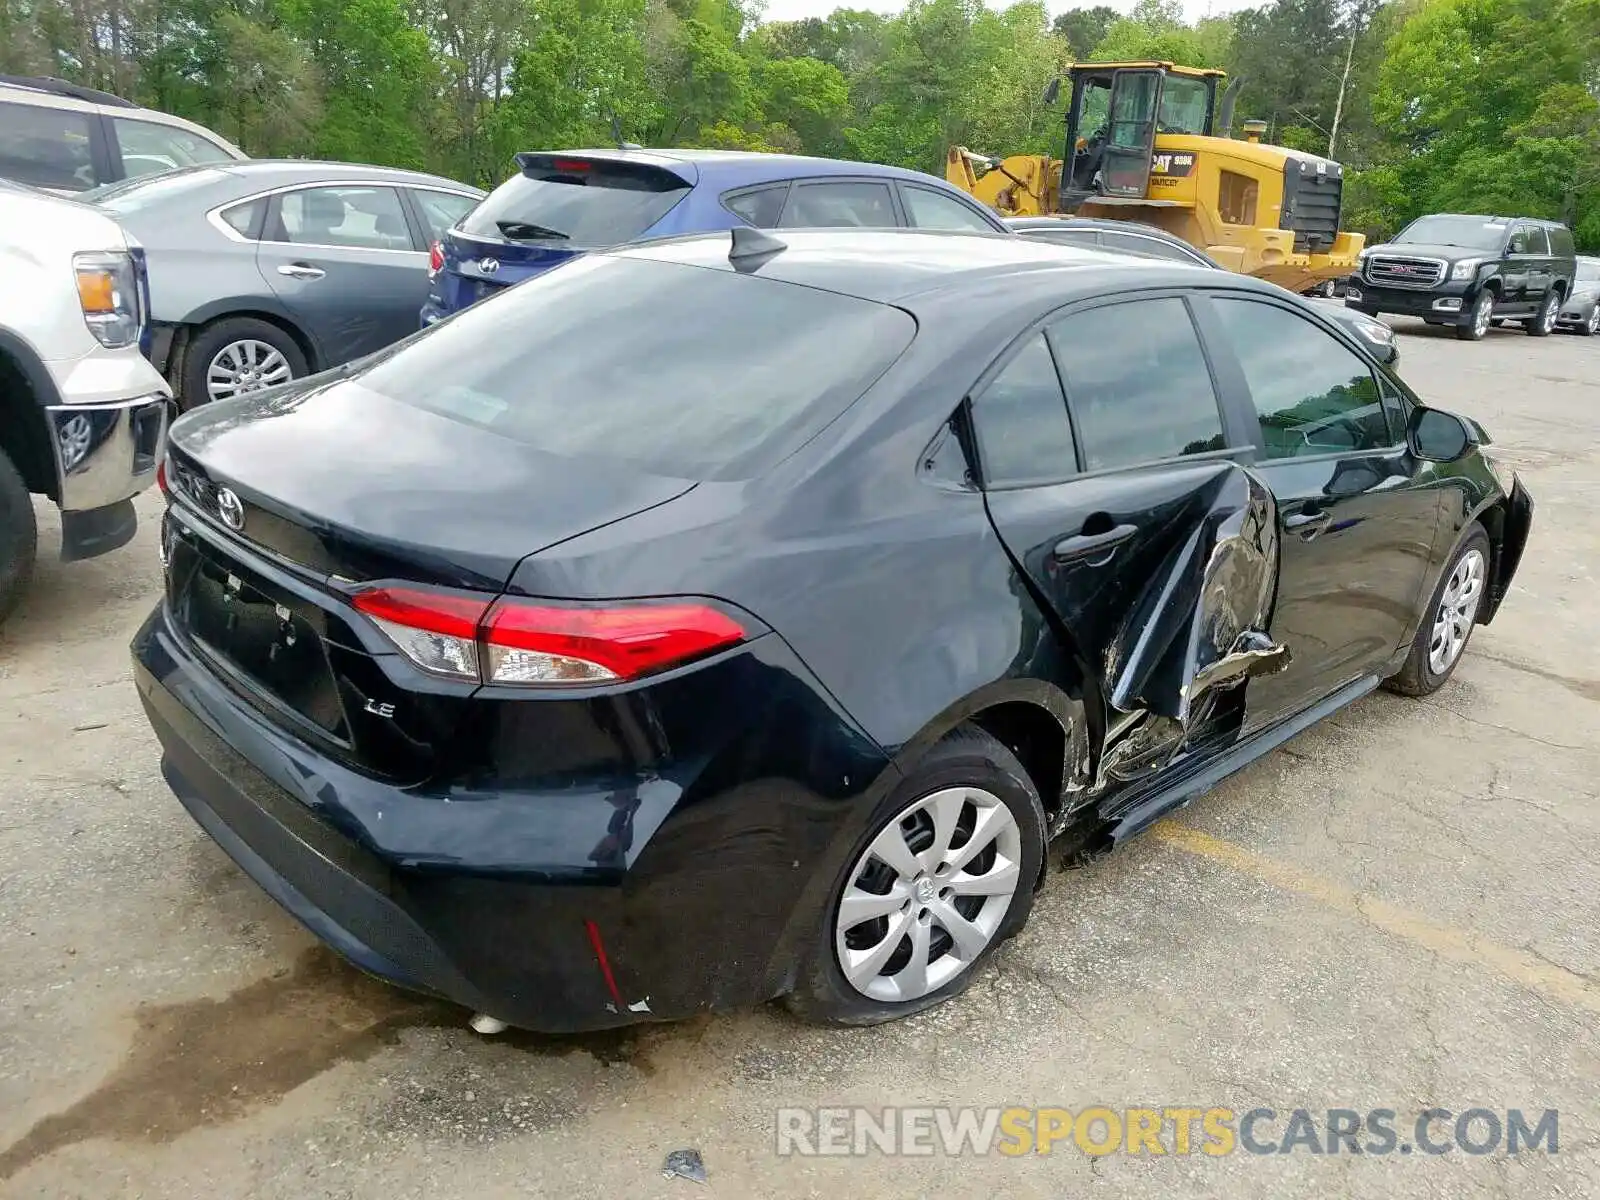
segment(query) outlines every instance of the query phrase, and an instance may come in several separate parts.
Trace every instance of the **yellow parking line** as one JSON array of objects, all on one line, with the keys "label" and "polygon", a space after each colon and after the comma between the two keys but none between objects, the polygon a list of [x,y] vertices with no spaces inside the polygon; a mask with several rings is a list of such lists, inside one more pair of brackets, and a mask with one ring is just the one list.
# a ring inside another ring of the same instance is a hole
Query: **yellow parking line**
[{"label": "yellow parking line", "polygon": [[1169,818],[1161,820],[1150,830],[1157,840],[1257,879],[1276,888],[1309,897],[1334,910],[1348,914],[1385,933],[1412,942],[1446,960],[1492,969],[1519,986],[1600,1015],[1600,986],[1586,978],[1524,951],[1445,925],[1220,839]]}]

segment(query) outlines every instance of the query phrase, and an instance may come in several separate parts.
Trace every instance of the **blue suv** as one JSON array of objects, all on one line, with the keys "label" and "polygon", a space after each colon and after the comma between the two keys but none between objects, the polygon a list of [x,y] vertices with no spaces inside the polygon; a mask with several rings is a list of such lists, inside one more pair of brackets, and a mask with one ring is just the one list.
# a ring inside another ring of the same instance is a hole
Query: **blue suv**
[{"label": "blue suv", "polygon": [[520,172],[499,186],[431,248],[429,295],[420,315],[424,326],[580,254],[634,240],[730,229],[739,225],[762,227],[907,227],[1011,233],[996,214],[945,182],[917,171],[874,164],[752,152],[620,149],[522,153],[515,157]]}]

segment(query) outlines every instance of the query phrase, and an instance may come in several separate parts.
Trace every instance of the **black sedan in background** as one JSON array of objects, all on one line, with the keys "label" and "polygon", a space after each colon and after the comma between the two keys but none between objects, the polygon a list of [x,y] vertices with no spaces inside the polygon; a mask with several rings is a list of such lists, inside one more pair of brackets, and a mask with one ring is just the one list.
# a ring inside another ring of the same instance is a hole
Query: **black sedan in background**
[{"label": "black sedan in background", "polygon": [[185,408],[271,387],[381,349],[416,330],[416,311],[429,290],[430,245],[481,199],[482,191],[439,177],[408,171],[340,163],[254,160],[174,170],[101,187],[78,197],[111,213],[145,248],[149,269],[155,361]]},{"label": "black sedan in background", "polygon": [[1380,684],[1417,696],[1441,687],[1507,593],[1531,523],[1531,501],[1470,421],[1420,404],[1342,325],[1283,290],[1232,274],[1002,237],[922,231],[736,231],[593,252],[341,374],[203,407],[176,422],[164,466],[166,595],[133,640],[137,684],[176,797],[249,875],[324,940],[371,973],[457,1001],[498,1022],[563,1032],[783,998],[815,1019],[864,1024],[924,1009],[963,989],[987,954],[1026,921],[1051,838],[1103,850]]},{"label": "black sedan in background", "polygon": [[[1159,227],[1143,223],[1097,218],[1018,217],[1006,219],[1006,224],[1021,236],[1062,245],[1089,247],[1115,252],[1182,262],[1217,270],[1226,270],[1205,253]],[[1393,330],[1383,322],[1356,312],[1341,308],[1324,310],[1327,316],[1343,324],[1365,342],[1380,363],[1392,367],[1399,363],[1399,347]]]}]

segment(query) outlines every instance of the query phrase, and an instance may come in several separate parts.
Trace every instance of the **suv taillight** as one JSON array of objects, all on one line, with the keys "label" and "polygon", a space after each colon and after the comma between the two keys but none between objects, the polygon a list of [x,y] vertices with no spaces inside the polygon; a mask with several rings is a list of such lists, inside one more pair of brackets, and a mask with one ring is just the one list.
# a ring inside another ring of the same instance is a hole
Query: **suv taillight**
[{"label": "suv taillight", "polygon": [[717,609],[696,601],[634,602],[621,604],[558,606],[511,597],[493,598],[402,587],[386,587],[357,592],[352,601],[416,666],[432,674],[472,682],[535,686],[582,685],[626,681],[674,667],[736,645],[749,635],[741,624]]},{"label": "suv taillight", "polygon": [[441,242],[435,241],[430,245],[428,276],[430,282],[444,266],[444,259]]}]

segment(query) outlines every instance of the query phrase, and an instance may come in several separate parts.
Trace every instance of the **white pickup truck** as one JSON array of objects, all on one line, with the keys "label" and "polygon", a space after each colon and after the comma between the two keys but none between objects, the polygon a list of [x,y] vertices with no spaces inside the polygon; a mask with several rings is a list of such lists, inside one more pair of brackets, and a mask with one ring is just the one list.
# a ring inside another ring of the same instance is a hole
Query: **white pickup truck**
[{"label": "white pickup truck", "polygon": [[82,204],[0,180],[0,621],[16,606],[31,576],[39,541],[31,495],[45,495],[62,509],[62,559],[71,562],[122,547],[134,534],[138,521],[131,498],[154,480],[171,407],[170,391],[147,359],[147,289],[141,252],[112,219]]}]

